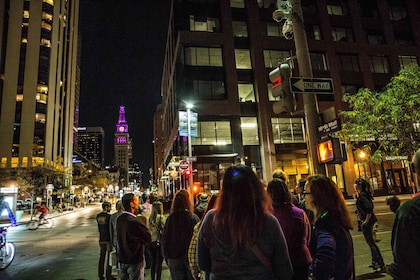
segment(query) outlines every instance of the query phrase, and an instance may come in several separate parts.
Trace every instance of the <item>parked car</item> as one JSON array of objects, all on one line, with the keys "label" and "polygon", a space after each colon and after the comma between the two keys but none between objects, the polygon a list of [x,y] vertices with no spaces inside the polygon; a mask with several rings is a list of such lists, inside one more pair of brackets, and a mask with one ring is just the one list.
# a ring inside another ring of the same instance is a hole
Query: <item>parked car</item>
[{"label": "parked car", "polygon": [[26,206],[24,201],[22,200],[17,200],[16,203],[16,208],[17,210],[21,210],[25,208]]}]

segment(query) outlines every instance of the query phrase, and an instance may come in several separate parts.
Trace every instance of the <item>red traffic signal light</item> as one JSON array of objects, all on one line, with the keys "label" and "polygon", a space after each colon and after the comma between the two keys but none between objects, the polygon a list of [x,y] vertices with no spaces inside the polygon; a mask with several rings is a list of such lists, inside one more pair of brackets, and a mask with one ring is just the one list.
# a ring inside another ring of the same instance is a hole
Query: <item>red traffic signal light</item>
[{"label": "red traffic signal light", "polygon": [[184,174],[185,178],[189,178],[191,175],[191,171],[189,168],[184,170]]},{"label": "red traffic signal light", "polygon": [[273,104],[273,109],[274,113],[279,114],[285,112],[294,112],[296,109],[296,102],[294,92],[292,92],[290,82],[291,75],[292,71],[288,63],[284,63],[277,67],[269,73],[269,78],[272,84],[273,84],[271,88],[271,93],[273,97],[278,97],[281,99]]}]

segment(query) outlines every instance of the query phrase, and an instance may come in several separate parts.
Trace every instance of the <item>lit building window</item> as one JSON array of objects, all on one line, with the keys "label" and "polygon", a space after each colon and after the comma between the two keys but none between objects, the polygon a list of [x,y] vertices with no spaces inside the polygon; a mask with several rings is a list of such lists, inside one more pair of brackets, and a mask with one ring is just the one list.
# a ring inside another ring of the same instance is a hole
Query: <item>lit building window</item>
[{"label": "lit building window", "polygon": [[408,65],[413,64],[414,64],[418,65],[418,61],[416,56],[398,56],[399,60],[399,63],[401,68]]},{"label": "lit building window", "polygon": [[242,21],[232,21],[233,33],[234,37],[248,37],[248,33],[247,26],[246,22]]},{"label": "lit building window", "polygon": [[243,145],[259,145],[258,126],[256,117],[241,117],[241,128]]},{"label": "lit building window", "polygon": [[222,57],[222,48],[216,48],[194,47],[189,47],[185,49],[184,55],[185,57],[184,61],[186,65],[197,66],[214,66],[219,67],[223,66]]},{"label": "lit building window", "polygon": [[290,143],[305,143],[306,141],[304,130],[304,122],[302,118],[272,118],[271,121],[272,125],[273,137],[275,144]]},{"label": "lit building window", "polygon": [[190,15],[190,31],[195,31],[212,32],[216,32],[220,30],[219,21],[219,19],[215,18],[209,18],[200,16]]},{"label": "lit building window", "polygon": [[228,121],[207,121],[203,122],[198,122],[197,128],[198,132],[198,137],[192,137],[192,145],[225,145],[232,144],[230,122]]},{"label": "lit building window", "polygon": [[264,57],[264,63],[266,68],[273,68],[278,66],[279,62],[283,62],[287,60],[286,59],[291,57],[291,53],[290,50],[281,51],[277,50],[265,50],[263,51]]},{"label": "lit building window", "polygon": [[370,56],[370,69],[372,73],[389,73],[389,62],[387,57],[383,56]]},{"label": "lit building window", "polygon": [[235,49],[235,53],[236,67],[238,69],[252,69],[251,63],[250,52],[248,49]]},{"label": "lit building window", "polygon": [[255,102],[255,97],[253,84],[238,84],[238,89],[239,101],[242,102]]}]

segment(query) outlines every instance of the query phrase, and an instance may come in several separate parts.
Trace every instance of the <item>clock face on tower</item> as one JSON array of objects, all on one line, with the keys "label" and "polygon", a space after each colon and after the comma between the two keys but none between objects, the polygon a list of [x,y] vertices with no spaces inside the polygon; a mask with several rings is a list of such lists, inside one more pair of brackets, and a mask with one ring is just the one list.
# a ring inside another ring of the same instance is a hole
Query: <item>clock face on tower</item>
[{"label": "clock face on tower", "polygon": [[119,127],[119,132],[124,132],[124,127],[122,126]]}]

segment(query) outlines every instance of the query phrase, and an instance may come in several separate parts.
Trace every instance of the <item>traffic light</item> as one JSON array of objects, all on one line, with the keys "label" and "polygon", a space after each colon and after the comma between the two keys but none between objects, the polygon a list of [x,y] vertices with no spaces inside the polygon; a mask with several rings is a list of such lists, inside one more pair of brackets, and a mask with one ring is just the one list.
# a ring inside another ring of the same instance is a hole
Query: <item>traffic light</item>
[{"label": "traffic light", "polygon": [[341,163],[347,160],[345,153],[339,139],[337,138],[328,137],[328,138],[320,140],[317,145],[317,149],[318,161],[320,163]]},{"label": "traffic light", "polygon": [[191,170],[188,168],[184,170],[184,176],[186,179],[190,178],[191,174]]},{"label": "traffic light", "polygon": [[273,97],[280,97],[280,100],[275,102],[273,105],[273,109],[274,113],[279,114],[285,112],[296,112],[296,102],[294,92],[292,92],[290,83],[291,71],[289,64],[283,63],[278,67],[271,71],[269,75],[269,78],[272,84],[273,84],[271,89]]}]

